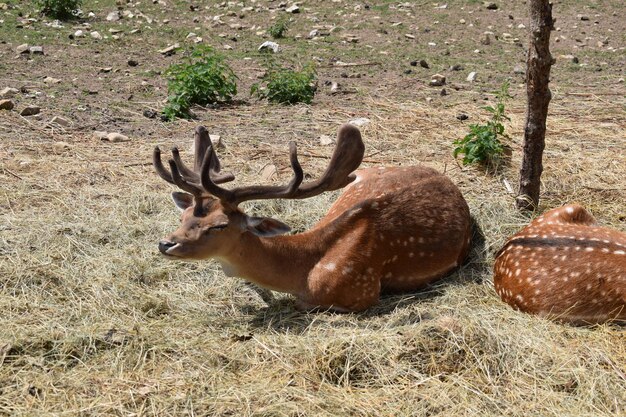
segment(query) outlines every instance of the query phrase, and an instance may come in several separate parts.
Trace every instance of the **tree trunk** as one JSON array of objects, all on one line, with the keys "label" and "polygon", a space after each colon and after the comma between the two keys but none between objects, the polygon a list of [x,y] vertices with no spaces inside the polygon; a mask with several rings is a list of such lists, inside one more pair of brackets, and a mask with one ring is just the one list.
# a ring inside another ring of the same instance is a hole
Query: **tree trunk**
[{"label": "tree trunk", "polygon": [[516,203],[519,209],[532,210],[538,207],[540,189],[540,179],[542,171],[542,156],[545,144],[546,120],[551,94],[548,85],[551,65],[555,62],[549,51],[550,32],[553,28],[552,7],[548,0],[529,0],[530,22],[530,42],[528,51],[526,80],[527,84],[527,107],[524,136],[523,156],[520,174],[520,185]]}]

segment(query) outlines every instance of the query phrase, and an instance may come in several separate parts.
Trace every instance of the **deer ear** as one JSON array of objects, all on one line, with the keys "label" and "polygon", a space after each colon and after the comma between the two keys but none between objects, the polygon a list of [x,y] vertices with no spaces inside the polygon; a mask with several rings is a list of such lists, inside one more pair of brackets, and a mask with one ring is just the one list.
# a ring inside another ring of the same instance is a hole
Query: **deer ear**
[{"label": "deer ear", "polygon": [[180,192],[172,192],[171,196],[176,206],[182,211],[192,206],[194,202],[191,194]]},{"label": "deer ear", "polygon": [[275,236],[289,232],[291,229],[289,226],[275,219],[266,217],[246,217],[246,222],[247,230],[254,234],[258,236],[265,237]]}]

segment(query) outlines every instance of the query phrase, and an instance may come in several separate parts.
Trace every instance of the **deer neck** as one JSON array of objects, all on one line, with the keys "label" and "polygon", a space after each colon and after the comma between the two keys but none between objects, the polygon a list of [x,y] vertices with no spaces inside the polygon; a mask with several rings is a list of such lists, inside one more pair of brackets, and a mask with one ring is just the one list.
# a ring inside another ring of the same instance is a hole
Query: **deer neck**
[{"label": "deer neck", "polygon": [[269,289],[296,295],[306,292],[309,272],[322,257],[324,253],[323,248],[328,244],[327,240],[333,237],[327,236],[321,242],[317,232],[310,231],[300,234],[287,236],[259,237],[250,233],[244,233],[239,245],[230,253],[219,259],[225,273],[230,276],[236,276],[247,280]]}]

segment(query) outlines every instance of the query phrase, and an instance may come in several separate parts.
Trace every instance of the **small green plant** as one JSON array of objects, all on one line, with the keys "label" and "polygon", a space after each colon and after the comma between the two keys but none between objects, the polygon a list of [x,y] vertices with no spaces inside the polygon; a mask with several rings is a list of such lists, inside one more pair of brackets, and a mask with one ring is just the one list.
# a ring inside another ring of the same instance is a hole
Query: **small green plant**
[{"label": "small green plant", "polygon": [[40,8],[42,13],[48,16],[58,19],[66,19],[75,17],[82,4],[83,0],[37,0],[36,4]]},{"label": "small green plant", "polygon": [[277,21],[271,26],[269,27],[268,31],[269,35],[276,39],[283,38],[285,34],[289,27],[290,23],[288,18],[282,18]]},{"label": "small green plant", "polygon": [[257,96],[262,99],[265,98],[270,102],[286,104],[304,103],[309,104],[312,102],[316,89],[315,83],[316,75],[314,67],[309,64],[300,71],[270,65],[261,83],[263,86],[258,83],[253,84],[251,90],[251,94]]},{"label": "small green plant", "polygon": [[237,78],[232,69],[224,60],[222,56],[208,46],[200,45],[195,47],[183,63],[171,65],[164,74],[168,80],[168,102],[163,111],[164,116],[170,120],[180,117],[191,118],[190,107],[195,104],[203,106],[221,102],[229,102],[237,93]]},{"label": "small green plant", "polygon": [[470,133],[463,138],[455,141],[454,144],[457,145],[453,152],[455,159],[459,154],[463,154],[462,164],[467,165],[477,163],[486,166],[495,166],[501,159],[505,150],[505,146],[500,139],[509,137],[504,133],[505,128],[502,122],[511,119],[505,115],[505,104],[508,99],[513,97],[509,95],[509,82],[507,81],[502,85],[498,91],[494,92],[496,96],[496,105],[483,107],[486,110],[491,114],[491,118],[486,124],[474,124],[470,125]]}]

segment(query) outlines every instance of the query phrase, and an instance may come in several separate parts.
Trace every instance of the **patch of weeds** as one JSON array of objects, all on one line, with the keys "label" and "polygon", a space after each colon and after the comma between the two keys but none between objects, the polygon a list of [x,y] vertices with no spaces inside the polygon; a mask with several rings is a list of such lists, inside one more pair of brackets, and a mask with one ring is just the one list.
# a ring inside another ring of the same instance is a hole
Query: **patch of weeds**
[{"label": "patch of weeds", "polygon": [[225,61],[222,55],[218,54],[212,47],[201,45],[194,48],[183,63],[171,65],[164,74],[168,81],[168,102],[163,111],[164,116],[170,120],[180,117],[191,118],[190,107],[195,104],[203,106],[221,102],[230,102],[237,92],[237,78],[232,69]]},{"label": "patch of weeds", "polygon": [[316,89],[315,81],[316,77],[315,68],[310,64],[306,65],[303,69],[299,71],[270,64],[261,82],[253,84],[251,88],[251,94],[274,103],[289,104],[304,103],[309,104],[312,102]]},{"label": "patch of weeds", "polygon": [[463,138],[455,141],[454,144],[457,145],[453,152],[455,159],[459,154],[463,154],[462,165],[478,164],[488,167],[496,166],[501,161],[505,151],[505,145],[502,143],[501,138],[510,138],[505,133],[504,120],[511,120],[505,114],[505,101],[512,97],[509,93],[509,82],[505,81],[498,91],[494,92],[496,96],[496,105],[483,107],[483,109],[491,113],[491,118],[486,124],[474,124],[470,125],[470,133]]},{"label": "patch of weeds", "polygon": [[83,0],[37,0],[36,5],[40,8],[42,13],[48,16],[58,19],[69,19],[75,17],[82,4]]},{"label": "patch of weeds", "polygon": [[289,27],[290,23],[288,18],[281,18],[268,28],[268,34],[274,38],[277,39],[283,38],[285,34]]}]

